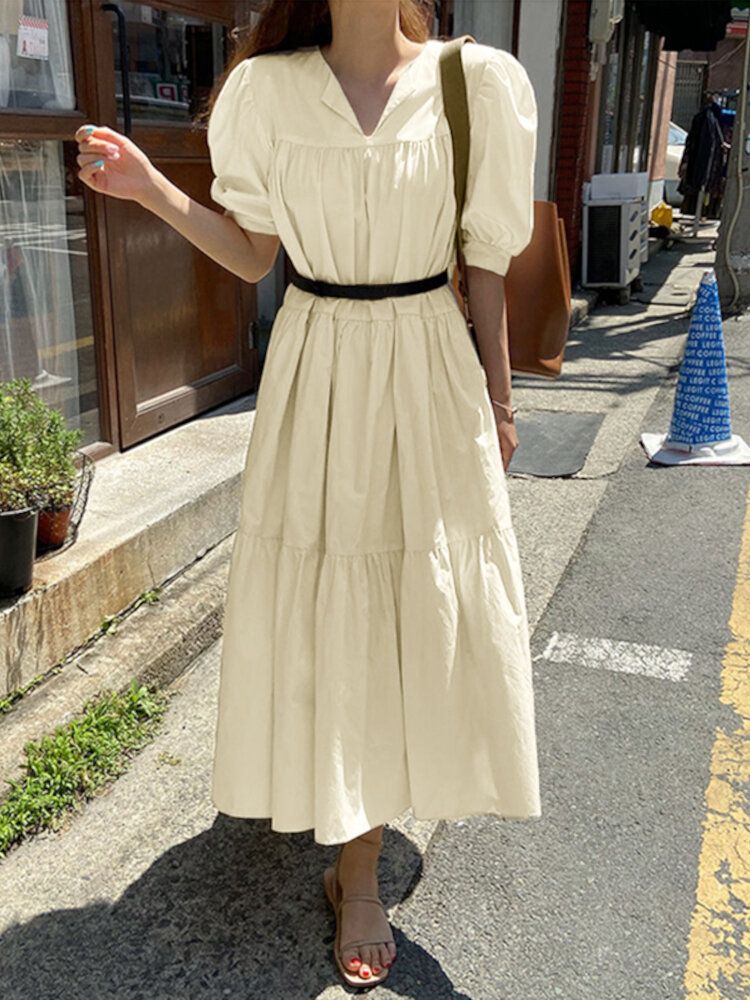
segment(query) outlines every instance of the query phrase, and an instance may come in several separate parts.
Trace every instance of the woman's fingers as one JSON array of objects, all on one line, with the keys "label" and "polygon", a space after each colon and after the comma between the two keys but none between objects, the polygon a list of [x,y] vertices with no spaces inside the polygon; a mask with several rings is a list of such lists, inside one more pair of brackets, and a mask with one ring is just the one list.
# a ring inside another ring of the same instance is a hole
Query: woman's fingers
[{"label": "woman's fingers", "polygon": [[[120,159],[124,144],[118,140],[126,138],[106,127],[92,126],[82,126],[76,131],[75,135],[79,148],[77,163],[82,168],[95,163],[99,160],[108,161],[114,161]],[[98,170],[103,164],[97,164]]]},{"label": "woman's fingers", "polygon": [[131,139],[106,126],[85,125],[76,130],[75,136],[78,141],[78,160],[80,179],[91,188],[117,198],[136,201],[144,197],[155,182],[156,172],[145,154]]},{"label": "woman's fingers", "polygon": [[95,160],[94,162],[82,167],[79,171],[78,176],[80,180],[88,186],[95,190],[102,191],[106,184],[106,173],[102,168],[103,160]]},{"label": "woman's fingers", "polygon": [[93,138],[101,138],[112,142],[119,146],[126,146],[131,140],[123,134],[107,126],[96,126],[94,131],[88,134]]},{"label": "woman's fingers", "polygon": [[76,131],[73,137],[75,141],[79,143],[92,136],[97,127],[94,125],[81,125]]},{"label": "woman's fingers", "polygon": [[127,136],[107,126],[86,124],[79,127],[74,134],[75,141],[80,142],[88,140],[101,140],[108,141],[120,147],[125,146],[130,141]]},{"label": "woman's fingers", "polygon": [[85,125],[76,130],[75,138],[79,146],[79,152],[76,158],[79,168],[79,178],[93,190],[103,191],[106,186],[106,176],[103,168],[107,162],[120,160],[123,147],[128,140],[119,133],[105,126]]},{"label": "woman's fingers", "polygon": [[100,154],[93,153],[89,154],[80,154],[76,157],[79,167],[83,168],[97,162],[101,165],[116,158],[103,156]]},{"label": "woman's fingers", "polygon": [[86,141],[79,143],[80,152],[107,153],[117,157],[120,155],[121,147],[118,145],[102,139],[90,139]]},{"label": "woman's fingers", "polygon": [[112,152],[106,149],[101,150],[87,150],[78,154],[76,158],[79,166],[84,166],[98,159],[113,161],[121,159],[119,151]]}]

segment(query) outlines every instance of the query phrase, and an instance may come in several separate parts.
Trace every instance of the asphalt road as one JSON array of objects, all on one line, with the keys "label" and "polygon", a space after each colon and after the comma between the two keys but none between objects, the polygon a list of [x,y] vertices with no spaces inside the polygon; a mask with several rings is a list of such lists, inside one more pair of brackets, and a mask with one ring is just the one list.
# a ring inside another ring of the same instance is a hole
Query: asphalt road
[{"label": "asphalt road", "polygon": [[[739,719],[721,697],[749,483],[749,468],[678,468],[651,467],[634,437],[623,462],[606,480],[603,496],[534,630],[533,645],[543,816],[523,822],[484,817],[439,825],[428,842],[423,828],[396,825],[386,831],[382,892],[391,912],[401,955],[385,986],[370,992],[373,998],[401,997],[423,1000],[711,1000],[737,1000],[750,994],[746,930],[750,852],[744,856],[744,883],[714,844],[708,875],[726,890],[726,912],[709,912],[699,893],[699,872],[707,854],[703,826],[718,734],[735,728]],[[219,652],[214,646],[182,679],[159,736],[136,756],[131,769],[60,832],[34,838],[0,863],[0,995],[5,1000],[334,1000],[345,995],[330,959],[332,923],[319,877],[335,849],[315,846],[309,833],[281,837],[266,822],[218,817],[209,800],[209,783]],[[725,323],[735,429],[750,441],[749,321]],[[696,911],[716,923],[715,988],[683,987],[686,967],[701,973],[701,939],[693,933]],[[725,779],[726,799],[737,805],[719,840],[750,831],[746,792],[750,769],[746,737],[735,763],[746,776],[733,801]],[[669,424],[675,375],[659,389],[640,429],[665,430]]]},{"label": "asphalt road", "polygon": [[[730,728],[737,722],[720,699],[720,671],[726,643],[750,478],[748,467],[669,468],[651,465],[636,442],[611,483],[533,636],[543,816],[528,823],[485,817],[439,827],[429,846],[422,876],[409,900],[398,910],[403,960],[391,986],[394,997],[469,997],[475,1000],[673,1000],[683,998],[690,923],[696,901],[696,885],[711,754],[717,727]],[[734,428],[750,441],[749,321],[724,321]],[[739,1000],[750,995],[747,880],[743,895],[733,897],[746,942],[726,940],[725,949],[736,948],[733,979],[723,977],[717,992],[689,994],[719,1000]],[[672,377],[660,391],[641,429],[660,432],[668,428],[676,377]],[[657,675],[611,670],[612,664],[637,666],[640,653],[644,669],[663,665]],[[607,647],[596,639],[657,647],[647,651]],[[413,958],[421,978],[433,977],[428,990],[408,974]],[[561,663],[543,656],[551,641],[561,652]],[[678,680],[664,677],[676,663],[684,675]],[[750,767],[750,748],[745,740],[745,768]],[[598,665],[595,653],[609,653]]]}]

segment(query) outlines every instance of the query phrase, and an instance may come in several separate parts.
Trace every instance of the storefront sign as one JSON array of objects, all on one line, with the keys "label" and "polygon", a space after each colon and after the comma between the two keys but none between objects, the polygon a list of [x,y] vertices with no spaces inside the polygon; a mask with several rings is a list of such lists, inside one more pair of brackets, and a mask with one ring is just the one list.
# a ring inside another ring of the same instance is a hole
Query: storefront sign
[{"label": "storefront sign", "polygon": [[178,101],[178,93],[176,84],[169,82],[160,82],[156,84],[156,93],[159,98],[171,101]]}]

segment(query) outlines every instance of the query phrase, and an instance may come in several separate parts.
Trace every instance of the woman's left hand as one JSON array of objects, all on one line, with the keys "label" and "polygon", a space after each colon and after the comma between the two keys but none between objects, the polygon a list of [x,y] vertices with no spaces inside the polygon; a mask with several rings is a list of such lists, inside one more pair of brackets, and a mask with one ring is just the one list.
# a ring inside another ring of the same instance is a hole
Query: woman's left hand
[{"label": "woman's left hand", "polygon": [[513,420],[503,411],[493,405],[492,410],[493,408],[504,469],[507,470],[513,455],[519,443],[516,426]]}]

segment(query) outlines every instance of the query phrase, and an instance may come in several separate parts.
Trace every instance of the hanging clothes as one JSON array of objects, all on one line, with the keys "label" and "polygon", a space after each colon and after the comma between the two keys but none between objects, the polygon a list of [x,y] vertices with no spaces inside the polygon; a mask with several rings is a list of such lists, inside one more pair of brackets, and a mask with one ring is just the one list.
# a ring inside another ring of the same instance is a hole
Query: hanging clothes
[{"label": "hanging clothes", "polygon": [[721,192],[723,186],[724,166],[724,135],[720,123],[721,106],[713,102],[694,115],[687,137],[679,169],[680,179],[677,190],[685,196],[696,195],[702,187],[709,195],[715,195]]}]

